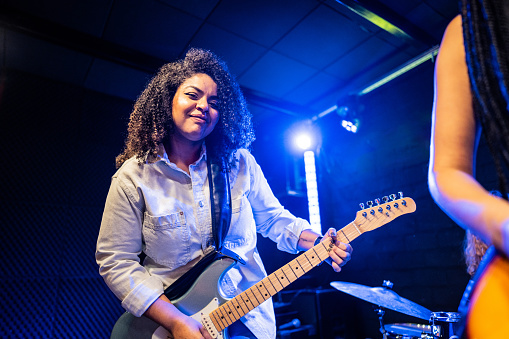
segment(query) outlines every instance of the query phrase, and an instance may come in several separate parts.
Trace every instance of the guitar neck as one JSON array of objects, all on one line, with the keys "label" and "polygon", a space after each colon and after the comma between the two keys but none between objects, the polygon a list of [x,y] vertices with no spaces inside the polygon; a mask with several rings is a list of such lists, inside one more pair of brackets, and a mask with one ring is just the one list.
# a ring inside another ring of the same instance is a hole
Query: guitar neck
[{"label": "guitar neck", "polygon": [[[222,305],[210,313],[209,315],[217,330],[221,331],[273,296],[277,293],[315,267],[329,257],[329,253],[334,245],[334,241],[331,239],[318,244],[297,257],[293,260],[248,289]],[[358,237],[363,232],[352,222],[337,232],[338,240],[344,243],[348,243]]]}]

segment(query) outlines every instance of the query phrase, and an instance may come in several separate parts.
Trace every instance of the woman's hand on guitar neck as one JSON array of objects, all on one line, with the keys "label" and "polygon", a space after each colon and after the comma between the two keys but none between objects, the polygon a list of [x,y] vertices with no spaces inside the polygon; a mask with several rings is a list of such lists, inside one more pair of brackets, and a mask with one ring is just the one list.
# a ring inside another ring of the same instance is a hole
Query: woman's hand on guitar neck
[{"label": "woman's hand on guitar neck", "polygon": [[[332,238],[335,242],[335,245],[329,253],[329,257],[325,260],[331,265],[335,272],[340,272],[342,267],[351,259],[351,254],[354,250],[350,244],[343,243],[337,239],[336,235],[336,231],[334,228],[330,228],[325,235],[320,239],[320,243],[328,240]],[[308,228],[301,233],[298,244],[298,250],[308,250],[314,246],[316,242],[321,236]]]},{"label": "woman's hand on guitar neck", "polygon": [[168,330],[171,334],[173,339],[213,339],[201,323],[191,317],[184,314],[177,309],[163,293],[148,309],[144,314],[144,315],[156,322]]},{"label": "woman's hand on guitar neck", "polygon": [[340,272],[342,267],[351,259],[351,253],[353,252],[353,248],[350,244],[344,243],[338,240],[336,234],[336,230],[333,228],[329,228],[329,229],[324,237],[321,242],[325,241],[331,238],[334,239],[335,245],[329,253],[329,258],[325,261],[331,265],[335,272]]}]

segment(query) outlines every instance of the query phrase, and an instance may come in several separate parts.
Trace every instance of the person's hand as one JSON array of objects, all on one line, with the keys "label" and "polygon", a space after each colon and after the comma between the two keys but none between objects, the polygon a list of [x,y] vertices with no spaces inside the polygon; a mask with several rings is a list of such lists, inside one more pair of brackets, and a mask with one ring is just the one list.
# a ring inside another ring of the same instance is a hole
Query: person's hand
[{"label": "person's hand", "polygon": [[330,238],[334,239],[335,245],[329,253],[329,257],[325,260],[331,265],[335,272],[341,272],[341,267],[345,265],[351,258],[351,254],[354,250],[350,244],[343,243],[338,240],[337,241],[336,232],[335,228],[330,228],[325,235],[321,241],[322,242]]},{"label": "person's hand", "polygon": [[213,339],[208,332],[201,323],[194,319],[188,316],[183,315],[182,317],[179,317],[173,320],[171,325],[169,329],[174,339]]}]

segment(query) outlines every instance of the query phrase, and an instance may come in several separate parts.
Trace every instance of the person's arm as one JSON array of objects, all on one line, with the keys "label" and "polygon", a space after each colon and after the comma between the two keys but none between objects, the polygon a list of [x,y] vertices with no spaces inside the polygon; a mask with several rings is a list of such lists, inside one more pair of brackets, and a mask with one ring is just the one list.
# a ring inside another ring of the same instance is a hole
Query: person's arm
[{"label": "person's arm", "polygon": [[[353,250],[352,245],[343,243],[336,239],[335,245],[329,253],[330,258],[326,260],[332,267],[335,272],[340,272],[342,267],[351,259],[351,254]],[[314,246],[315,242],[321,235],[309,229],[306,229],[301,232],[297,246],[299,250],[303,251],[311,248]],[[336,237],[336,231],[332,228],[327,231],[326,235],[322,238],[320,242],[324,241],[331,237]]]},{"label": "person's arm", "polygon": [[494,244],[499,249],[507,251],[509,245],[504,238],[502,229],[506,228],[509,221],[509,204],[505,201],[489,194],[474,178],[475,153],[480,130],[475,118],[472,105],[472,97],[464,50],[461,20],[459,15],[449,25],[444,35],[436,63],[435,76],[435,97],[433,110],[432,133],[429,174],[428,181],[430,192],[437,204],[457,223],[464,228],[469,229],[479,236],[486,242]]}]

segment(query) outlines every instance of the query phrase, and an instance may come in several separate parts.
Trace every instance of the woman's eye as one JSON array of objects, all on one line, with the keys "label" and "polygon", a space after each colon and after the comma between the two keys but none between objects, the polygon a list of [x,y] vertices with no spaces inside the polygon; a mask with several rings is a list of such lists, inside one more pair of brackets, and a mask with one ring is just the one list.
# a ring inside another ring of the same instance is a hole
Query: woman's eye
[{"label": "woman's eye", "polygon": [[197,99],[198,97],[196,93],[188,92],[190,93],[186,93],[186,95],[192,99]]},{"label": "woman's eye", "polygon": [[209,104],[212,108],[217,109],[218,109],[219,105],[218,102],[213,101],[215,102],[210,102]]}]

